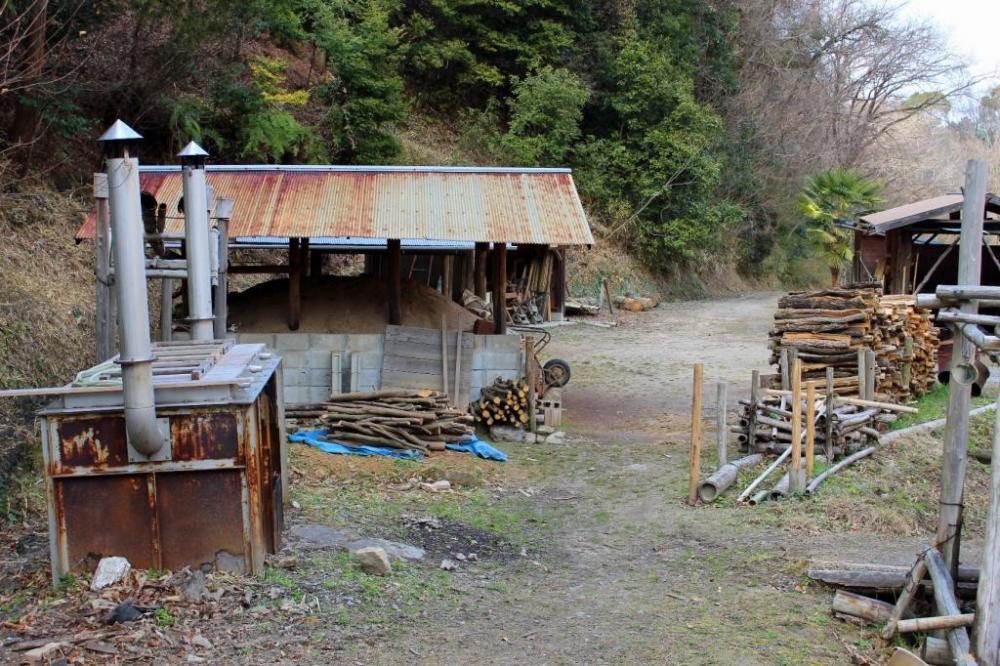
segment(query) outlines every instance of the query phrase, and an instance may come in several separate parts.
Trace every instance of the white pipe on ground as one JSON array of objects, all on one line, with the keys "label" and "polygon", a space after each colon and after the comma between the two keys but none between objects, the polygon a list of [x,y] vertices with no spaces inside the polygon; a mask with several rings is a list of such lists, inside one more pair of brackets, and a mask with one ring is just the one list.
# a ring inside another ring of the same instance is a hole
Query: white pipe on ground
[{"label": "white pipe on ground", "polygon": [[118,321],[121,344],[120,361],[122,368],[124,415],[129,443],[140,454],[150,458],[166,444],[166,434],[159,430],[156,417],[152,367],[152,353],[145,271],[144,232],[140,203],[139,161],[128,153],[130,144],[142,137],[119,119],[100,138],[106,152],[113,254],[116,274],[115,284],[118,303]]},{"label": "white pipe on ground", "polygon": [[185,241],[188,276],[187,284],[189,308],[189,318],[192,339],[197,341],[214,340],[212,304],[211,255],[205,163],[206,151],[192,141],[177,155],[181,157],[185,227]]}]

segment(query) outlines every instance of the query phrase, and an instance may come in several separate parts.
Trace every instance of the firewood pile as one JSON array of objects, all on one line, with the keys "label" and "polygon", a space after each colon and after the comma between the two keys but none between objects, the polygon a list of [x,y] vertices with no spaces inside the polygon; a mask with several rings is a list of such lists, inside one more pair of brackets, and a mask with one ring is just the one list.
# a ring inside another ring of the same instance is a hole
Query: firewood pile
[{"label": "firewood pile", "polygon": [[476,422],[484,424],[488,426],[506,424],[518,427],[525,427],[529,421],[529,384],[527,380],[505,380],[498,377],[492,385],[483,388],[479,399],[469,403],[469,413],[475,417]]},{"label": "firewood pile", "polygon": [[330,431],[323,438],[340,443],[374,445],[425,452],[444,450],[446,444],[466,442],[475,436],[472,416],[451,406],[447,394],[428,390],[383,390],[381,391],[335,394],[324,404],[318,420]]},{"label": "firewood pile", "polygon": [[[850,454],[877,440],[883,425],[895,421],[901,409],[909,412],[909,408],[842,397],[834,397],[832,409],[828,412],[826,395],[820,395],[813,404],[815,439],[816,450],[837,456]],[[772,394],[763,396],[753,405],[749,400],[742,400],[738,424],[730,429],[737,434],[741,449],[750,453],[776,453],[787,449],[792,439],[792,413],[790,396]],[[808,405],[803,404],[800,411],[800,432],[806,433]],[[830,444],[827,448],[828,436]]]},{"label": "firewood pile", "polygon": [[935,381],[938,334],[930,319],[930,310],[915,307],[915,298],[908,296],[883,296],[880,289],[868,286],[788,293],[779,300],[770,337],[771,363],[779,367],[780,379],[783,350],[792,350],[803,363],[803,380],[824,380],[827,368],[833,368],[836,392],[845,395],[858,394],[858,350],[869,349],[874,350],[876,363],[875,390],[882,397],[897,402],[925,394]]}]

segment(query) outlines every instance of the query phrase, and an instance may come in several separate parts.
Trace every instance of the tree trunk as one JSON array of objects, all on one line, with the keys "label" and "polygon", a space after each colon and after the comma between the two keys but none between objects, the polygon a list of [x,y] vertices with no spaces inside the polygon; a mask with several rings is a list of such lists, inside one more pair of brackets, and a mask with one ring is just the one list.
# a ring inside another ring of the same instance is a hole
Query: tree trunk
[{"label": "tree trunk", "polygon": [[[24,70],[25,76],[22,85],[37,85],[40,81],[44,70],[45,54],[45,31],[47,20],[47,10],[48,0],[36,0],[35,12],[28,27],[29,35],[27,39]],[[21,152],[20,162],[26,164],[30,155],[30,147],[35,140],[40,118],[39,106],[33,102],[25,103],[24,95],[19,97],[15,105],[15,111],[11,126],[11,137],[14,144],[28,149]]]},{"label": "tree trunk", "polygon": [[831,287],[836,288],[838,284],[839,280],[840,268],[837,266],[830,266],[831,282]]}]

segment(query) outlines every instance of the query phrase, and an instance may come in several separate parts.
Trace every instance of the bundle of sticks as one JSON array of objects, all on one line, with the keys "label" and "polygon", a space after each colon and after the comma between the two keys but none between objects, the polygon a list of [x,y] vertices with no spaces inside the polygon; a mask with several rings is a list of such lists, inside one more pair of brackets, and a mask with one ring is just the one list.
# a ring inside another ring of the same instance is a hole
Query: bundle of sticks
[{"label": "bundle of sticks", "polygon": [[[829,411],[826,394],[815,398],[812,410],[804,403],[801,408],[801,432],[807,432],[807,413],[814,413],[815,448],[828,456],[847,455],[865,446],[872,440],[877,441],[882,425],[897,420],[899,411],[909,411],[913,409],[897,405],[868,401],[847,397],[835,396]],[[789,446],[792,438],[792,419],[791,398],[782,391],[769,391],[754,403],[742,399],[738,425],[731,427],[737,435],[742,449],[750,453],[780,453]]]},{"label": "bundle of sticks", "polygon": [[529,384],[526,379],[516,380],[505,380],[498,377],[492,385],[483,388],[479,399],[469,403],[468,412],[474,416],[476,421],[489,426],[496,424],[507,424],[519,427],[527,425],[529,421]]},{"label": "bundle of sticks", "polygon": [[323,405],[318,419],[329,431],[324,438],[338,443],[376,445],[400,449],[411,449],[423,452],[444,450],[446,444],[465,442],[474,438],[473,416],[451,406],[447,394],[429,390],[381,390],[381,391],[334,394]]},{"label": "bundle of sticks", "polygon": [[938,334],[930,319],[930,310],[917,308],[912,296],[883,296],[879,287],[863,286],[790,293],[780,298],[770,334],[771,362],[781,369],[783,356],[791,350],[803,361],[804,380],[824,378],[827,368],[833,368],[837,392],[845,395],[858,394],[858,350],[873,349],[875,356],[875,392],[895,401],[921,396],[935,381]]}]

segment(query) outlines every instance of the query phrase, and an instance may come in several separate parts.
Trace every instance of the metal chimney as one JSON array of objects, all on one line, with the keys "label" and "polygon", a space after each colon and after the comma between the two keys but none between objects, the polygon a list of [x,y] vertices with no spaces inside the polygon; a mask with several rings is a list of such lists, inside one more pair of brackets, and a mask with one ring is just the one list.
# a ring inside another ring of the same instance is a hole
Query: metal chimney
[{"label": "metal chimney", "polygon": [[140,202],[139,161],[130,155],[141,136],[121,120],[117,120],[99,139],[105,151],[108,183],[113,255],[115,264],[115,285],[118,302],[118,318],[121,346],[119,357],[122,370],[124,413],[129,446],[142,456],[150,458],[162,449],[169,436],[156,417],[152,367],[153,357],[151,347],[145,268],[144,235]]},{"label": "metal chimney", "polygon": [[185,240],[188,277],[187,282],[191,336],[194,341],[214,340],[211,292],[211,252],[206,179],[205,174],[205,159],[208,153],[192,140],[177,156],[181,158],[185,225]]}]

